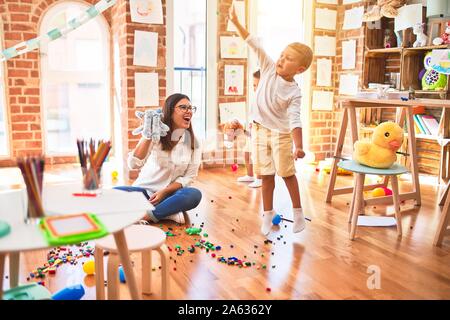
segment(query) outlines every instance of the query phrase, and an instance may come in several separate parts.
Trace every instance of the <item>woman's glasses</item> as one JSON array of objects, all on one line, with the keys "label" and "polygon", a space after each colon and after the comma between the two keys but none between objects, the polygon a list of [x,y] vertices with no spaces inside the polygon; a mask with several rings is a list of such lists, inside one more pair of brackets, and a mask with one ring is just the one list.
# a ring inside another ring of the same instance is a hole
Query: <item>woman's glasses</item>
[{"label": "woman's glasses", "polygon": [[182,112],[187,113],[189,111],[193,113],[195,113],[197,109],[197,107],[189,105],[181,105],[177,106]]}]

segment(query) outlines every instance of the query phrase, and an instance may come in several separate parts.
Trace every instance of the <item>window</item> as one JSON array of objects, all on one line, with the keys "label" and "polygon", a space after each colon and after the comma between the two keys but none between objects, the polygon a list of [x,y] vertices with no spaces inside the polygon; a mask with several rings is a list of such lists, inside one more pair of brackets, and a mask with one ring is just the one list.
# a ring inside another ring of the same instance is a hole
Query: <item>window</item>
[{"label": "window", "polygon": [[192,124],[195,134],[200,138],[204,138],[206,129],[206,12],[207,0],[174,0],[173,5],[173,24],[171,27],[173,34],[172,55],[173,53],[173,67],[168,65],[173,71],[172,77],[173,81],[173,90],[169,89],[168,94],[175,92],[183,93],[189,96],[193,105],[197,106],[197,111],[193,117]]},{"label": "window", "polygon": [[[0,156],[7,156],[9,153],[7,127],[6,103],[5,94],[5,86],[4,88],[5,83],[4,70],[5,63],[3,61],[0,65]],[[0,50],[2,49],[0,40]]]},{"label": "window", "polygon": [[[41,49],[42,78],[42,100],[44,108],[45,148],[47,154],[76,154],[76,138],[111,139],[110,73],[109,51],[109,29],[103,18],[99,16],[61,38],[51,42]],[[45,15],[40,28],[40,35],[54,28],[63,25],[72,18],[77,17],[89,7],[77,2],[65,2],[51,8]]]}]

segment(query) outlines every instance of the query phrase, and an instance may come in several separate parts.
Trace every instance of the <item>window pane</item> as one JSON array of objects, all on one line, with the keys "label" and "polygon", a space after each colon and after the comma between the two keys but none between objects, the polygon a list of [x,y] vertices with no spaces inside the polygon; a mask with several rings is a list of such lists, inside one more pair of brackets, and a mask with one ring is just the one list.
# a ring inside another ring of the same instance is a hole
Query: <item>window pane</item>
[{"label": "window pane", "polygon": [[[71,32],[66,36],[49,43],[47,50],[47,55],[43,55],[42,64],[43,99],[45,111],[46,151],[51,154],[76,154],[76,138],[111,139],[109,73],[109,67],[108,28],[97,18]],[[64,3],[49,12],[42,23],[42,28],[46,30],[59,25],[85,11],[86,7],[80,4]]]},{"label": "window pane", "polygon": [[199,138],[204,138],[206,127],[206,112],[205,108],[206,102],[206,37],[206,0],[174,0],[174,64],[175,68],[174,73],[174,90],[189,96],[193,105],[197,106],[197,111],[194,115],[192,121],[194,132]]}]

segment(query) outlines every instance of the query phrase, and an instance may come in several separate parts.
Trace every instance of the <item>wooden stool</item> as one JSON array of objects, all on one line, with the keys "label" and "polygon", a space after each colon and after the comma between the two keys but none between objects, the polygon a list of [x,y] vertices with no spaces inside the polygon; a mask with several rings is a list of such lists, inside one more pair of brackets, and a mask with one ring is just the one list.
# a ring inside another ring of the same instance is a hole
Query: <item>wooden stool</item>
[{"label": "wooden stool", "polygon": [[341,168],[355,173],[355,177],[354,179],[355,183],[352,200],[349,213],[349,224],[351,221],[350,239],[354,240],[356,231],[359,213],[364,210],[365,202],[363,193],[364,189],[365,174],[388,176],[391,178],[393,202],[395,210],[395,217],[397,221],[397,231],[399,236],[401,236],[402,232],[400,208],[400,202],[397,176],[401,174],[407,173],[407,169],[403,166],[396,163],[389,169],[378,169],[362,165],[352,160],[347,160],[341,161],[336,165]]},{"label": "wooden stool", "polygon": [[[167,246],[165,245],[166,235],[161,229],[155,227],[143,225],[132,225],[124,230],[129,252],[141,252],[142,260],[142,292],[145,294],[151,294],[151,277],[152,273],[151,266],[152,250],[158,251],[161,257],[162,283],[162,299],[167,299],[169,287],[169,276],[168,272],[169,264],[169,252]],[[119,273],[118,275],[119,259],[117,253],[117,248],[113,237],[111,235],[96,241],[95,252],[95,261],[96,295],[98,300],[105,300],[104,283],[104,268],[103,261],[104,251],[110,251],[108,259],[107,274],[108,300],[117,300],[119,297]]]}]

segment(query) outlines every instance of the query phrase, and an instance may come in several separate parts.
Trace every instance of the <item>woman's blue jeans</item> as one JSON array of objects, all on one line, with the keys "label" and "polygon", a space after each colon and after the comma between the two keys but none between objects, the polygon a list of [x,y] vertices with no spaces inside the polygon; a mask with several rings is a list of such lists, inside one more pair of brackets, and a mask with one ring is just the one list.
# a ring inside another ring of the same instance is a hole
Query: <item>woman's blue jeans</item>
[{"label": "woman's blue jeans", "polygon": [[[156,205],[154,210],[149,214],[150,218],[152,216],[158,220],[163,219],[168,216],[177,213],[181,211],[187,211],[197,207],[201,200],[202,196],[201,192],[198,189],[190,187],[186,187],[179,189],[172,194]],[[118,186],[113,188],[116,189],[129,192],[142,192],[147,199],[151,198],[145,188],[130,186]]]}]

